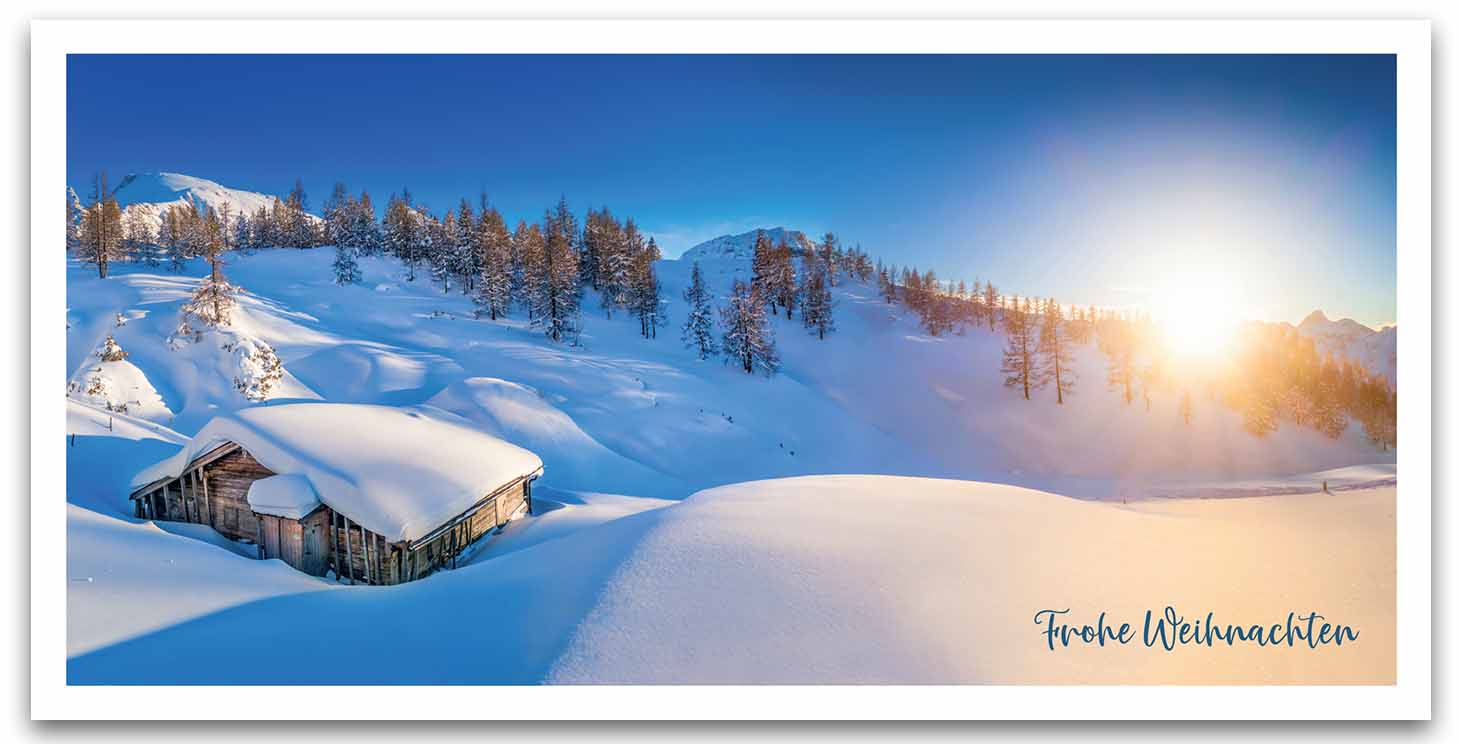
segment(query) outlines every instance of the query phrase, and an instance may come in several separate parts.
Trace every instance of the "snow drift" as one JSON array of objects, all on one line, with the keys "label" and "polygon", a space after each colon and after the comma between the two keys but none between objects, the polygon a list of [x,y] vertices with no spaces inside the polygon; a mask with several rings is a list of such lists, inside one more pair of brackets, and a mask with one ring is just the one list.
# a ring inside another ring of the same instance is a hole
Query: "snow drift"
[{"label": "snow drift", "polygon": [[[1015,487],[915,478],[830,476],[747,483],[699,493],[676,505],[631,516],[409,585],[307,592],[283,583],[272,596],[181,620],[149,633],[71,658],[69,683],[457,684],[462,683],[1391,683],[1394,678],[1394,489],[1212,501],[1150,502],[1138,507],[1085,502]],[[1048,650],[1032,616],[1041,608],[1071,608],[1075,620],[1093,623],[1100,612],[1134,623],[1147,608],[1160,612],[1167,603],[1194,617],[1213,610],[1221,622],[1278,622],[1290,611],[1314,611],[1361,630],[1358,642],[1316,653],[1304,647],[1182,647],[1171,653],[1138,645]],[[300,643],[292,618],[329,618],[331,643]],[[88,584],[71,608],[88,616],[108,585]],[[147,568],[107,578],[111,591],[146,579]],[[165,573],[174,588],[208,580],[203,574]],[[256,592],[233,579],[228,592]]]}]

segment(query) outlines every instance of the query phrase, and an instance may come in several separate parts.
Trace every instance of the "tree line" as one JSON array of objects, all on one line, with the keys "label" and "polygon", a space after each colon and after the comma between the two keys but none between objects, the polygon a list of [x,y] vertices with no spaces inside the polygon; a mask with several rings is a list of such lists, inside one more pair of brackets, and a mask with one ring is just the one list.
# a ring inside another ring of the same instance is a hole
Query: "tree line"
[{"label": "tree line", "polygon": [[[67,246],[106,277],[111,260],[137,260],[156,267],[165,256],[174,271],[196,256],[208,260],[210,271],[184,316],[223,325],[236,289],[222,273],[224,251],[278,247],[334,246],[333,276],[340,285],[361,281],[358,257],[386,255],[402,261],[407,282],[423,279],[474,298],[478,316],[497,321],[521,312],[552,341],[576,343],[581,334],[584,288],[594,289],[606,318],[623,311],[637,320],[642,336],[653,340],[669,321],[655,264],[662,256],[654,238],[606,208],[589,209],[581,225],[563,198],[534,222],[519,220],[513,229],[483,194],[474,206],[467,198],[439,217],[415,202],[408,189],[391,195],[379,220],[368,192],[353,196],[343,184],[336,184],[318,219],[309,214],[302,184],[250,215],[217,210],[188,201],[167,208],[156,232],[142,215],[122,214],[103,174],[96,175],[89,205],[67,203]],[[876,263],[858,246],[847,249],[832,232],[804,244],[773,243],[762,230],[756,234],[749,281],[736,280],[719,306],[696,263],[686,290],[681,339],[701,360],[716,356],[746,372],[772,375],[780,368],[771,318],[782,314],[822,339],[836,329],[832,289],[844,280],[874,281],[883,300],[911,308],[928,335],[964,334],[971,326],[1005,335],[999,373],[1005,385],[1025,400],[1047,387],[1061,406],[1079,383],[1071,362],[1075,347],[1095,342],[1106,358],[1106,383],[1127,406],[1139,401],[1150,411],[1152,390],[1178,391],[1177,415],[1187,424],[1196,415],[1192,383],[1170,368],[1149,317],[1087,306],[1066,308],[1055,299],[1007,296],[991,282],[943,281],[933,271]],[[1258,437],[1271,433],[1284,420],[1339,437],[1350,419],[1359,421],[1376,446],[1396,446],[1396,395],[1385,381],[1349,361],[1319,355],[1312,341],[1285,327],[1254,324],[1243,329],[1231,360],[1205,393],[1240,412],[1247,430]]]}]

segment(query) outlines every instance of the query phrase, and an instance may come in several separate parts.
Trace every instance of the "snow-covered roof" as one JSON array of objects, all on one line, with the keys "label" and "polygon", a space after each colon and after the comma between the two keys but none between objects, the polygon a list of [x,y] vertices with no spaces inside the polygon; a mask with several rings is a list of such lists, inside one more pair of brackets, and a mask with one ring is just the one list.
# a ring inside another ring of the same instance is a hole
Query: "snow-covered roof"
[{"label": "snow-covered roof", "polygon": [[[130,482],[133,489],[180,475],[194,458],[228,442],[240,445],[265,467],[279,475],[300,476],[319,501],[391,541],[418,539],[466,509],[493,490],[543,467],[541,459],[527,450],[468,427],[438,419],[414,409],[372,405],[321,403],[301,403],[250,407],[210,420],[180,452],[138,473]],[[303,493],[298,483],[265,486],[259,502],[272,502],[276,496],[298,507]]]},{"label": "snow-covered roof", "polygon": [[250,484],[246,497],[251,509],[257,513],[293,519],[299,519],[313,511],[321,502],[309,481],[305,476],[297,474],[285,474],[266,477],[255,481]]}]

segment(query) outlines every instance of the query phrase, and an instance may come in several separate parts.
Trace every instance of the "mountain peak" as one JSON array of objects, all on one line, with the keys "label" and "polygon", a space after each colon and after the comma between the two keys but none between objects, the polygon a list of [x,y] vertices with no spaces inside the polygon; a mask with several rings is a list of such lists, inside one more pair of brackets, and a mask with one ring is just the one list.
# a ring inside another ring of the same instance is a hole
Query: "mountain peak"
[{"label": "mountain peak", "polygon": [[793,252],[800,252],[810,248],[813,244],[802,231],[789,229],[781,226],[770,228],[758,228],[737,234],[726,234],[695,245],[681,255],[679,260],[700,261],[723,260],[748,260],[752,258],[756,236],[763,231],[772,244],[779,244],[782,240],[792,247]]},{"label": "mountain peak", "polygon": [[1315,325],[1320,323],[1325,324],[1330,322],[1328,318],[1321,309],[1315,309],[1300,322],[1299,327]]}]

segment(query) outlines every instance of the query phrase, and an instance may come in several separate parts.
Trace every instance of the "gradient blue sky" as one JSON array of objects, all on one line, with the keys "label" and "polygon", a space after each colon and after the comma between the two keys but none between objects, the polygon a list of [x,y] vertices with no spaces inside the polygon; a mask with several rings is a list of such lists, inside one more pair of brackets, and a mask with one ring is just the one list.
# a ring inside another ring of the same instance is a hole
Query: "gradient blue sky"
[{"label": "gradient blue sky", "polygon": [[68,64],[68,181],[83,186],[92,172],[176,171],[245,189],[278,194],[302,177],[315,210],[336,179],[370,191],[378,205],[404,186],[438,212],[483,189],[511,219],[537,217],[563,193],[579,214],[592,204],[635,217],[673,256],[700,240],[753,227],[783,225],[816,234],[828,229],[891,262],[935,268],[941,277],[992,279],[1007,292],[1057,296],[1067,304],[1139,305],[1154,292],[1199,284],[1235,298],[1249,317],[1296,321],[1316,307],[1371,324],[1393,321],[1396,310],[1395,62],[1392,56],[370,56],[72,55]]}]

